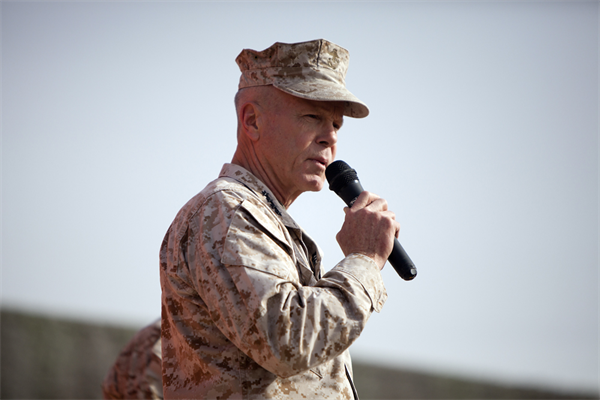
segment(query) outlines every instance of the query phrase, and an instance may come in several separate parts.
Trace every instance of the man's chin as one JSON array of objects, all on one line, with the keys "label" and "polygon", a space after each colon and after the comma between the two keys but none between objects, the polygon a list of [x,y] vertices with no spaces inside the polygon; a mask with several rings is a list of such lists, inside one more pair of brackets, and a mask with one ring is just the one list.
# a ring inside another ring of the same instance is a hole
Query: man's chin
[{"label": "man's chin", "polygon": [[306,191],[317,192],[318,192],[322,190],[324,187],[325,186],[323,181],[316,183],[313,185],[311,185],[311,188]]},{"label": "man's chin", "polygon": [[313,174],[306,174],[302,176],[303,186],[302,184],[303,192],[319,192],[324,188],[326,179],[324,174],[317,174],[311,173]]}]

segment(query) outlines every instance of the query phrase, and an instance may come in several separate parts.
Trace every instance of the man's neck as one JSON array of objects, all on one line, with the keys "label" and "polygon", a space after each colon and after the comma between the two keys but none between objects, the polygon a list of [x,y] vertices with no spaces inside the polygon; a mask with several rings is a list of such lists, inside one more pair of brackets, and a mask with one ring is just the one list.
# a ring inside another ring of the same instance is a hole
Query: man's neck
[{"label": "man's neck", "polygon": [[270,189],[280,203],[287,209],[298,196],[287,196],[283,195],[283,191],[279,189],[279,186],[270,178],[270,174],[268,172],[262,165],[258,159],[258,157],[251,157],[238,146],[238,147],[230,163],[241,166],[250,172],[255,176]]}]

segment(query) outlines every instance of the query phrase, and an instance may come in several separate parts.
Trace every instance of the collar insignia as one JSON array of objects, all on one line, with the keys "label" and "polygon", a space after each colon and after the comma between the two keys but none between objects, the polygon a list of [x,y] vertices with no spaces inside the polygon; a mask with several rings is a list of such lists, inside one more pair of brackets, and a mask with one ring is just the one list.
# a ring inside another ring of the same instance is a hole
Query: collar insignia
[{"label": "collar insignia", "polygon": [[281,212],[275,204],[275,202],[271,198],[269,194],[266,190],[263,190],[262,193],[270,207],[278,216],[282,216]]}]

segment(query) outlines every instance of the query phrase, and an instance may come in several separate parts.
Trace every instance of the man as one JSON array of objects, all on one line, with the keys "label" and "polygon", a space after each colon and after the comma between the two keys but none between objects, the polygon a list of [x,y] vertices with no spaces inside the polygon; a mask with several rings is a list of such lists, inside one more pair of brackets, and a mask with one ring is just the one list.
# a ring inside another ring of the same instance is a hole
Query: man
[{"label": "man", "polygon": [[338,135],[344,116],[362,118],[368,115],[368,108],[346,89],[344,81],[349,59],[347,50],[325,40],[315,41],[291,44],[276,43],[262,52],[243,50],[236,60],[242,73],[235,101],[238,122],[237,145],[231,164],[225,164],[220,175],[181,209],[165,236],[161,250],[163,390],[165,398],[240,399],[349,399],[356,398],[348,349],[359,336],[372,312],[380,310],[387,296],[380,273],[392,248],[399,226],[384,200],[365,191],[350,209],[346,208],[345,222],[336,238],[346,257],[322,276],[319,248],[288,214],[287,209],[302,192],[322,190],[325,180],[325,167],[334,160]]},{"label": "man", "polygon": [[103,399],[146,399],[161,400],[163,396],[161,357],[161,339],[160,318],[158,320],[138,331],[121,352],[107,374],[102,383]]}]

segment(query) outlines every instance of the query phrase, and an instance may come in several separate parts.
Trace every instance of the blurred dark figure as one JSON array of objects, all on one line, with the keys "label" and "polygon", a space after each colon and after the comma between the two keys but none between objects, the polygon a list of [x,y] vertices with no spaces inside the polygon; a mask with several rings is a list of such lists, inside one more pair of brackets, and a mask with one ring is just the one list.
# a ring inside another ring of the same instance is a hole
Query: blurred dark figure
[{"label": "blurred dark figure", "polygon": [[142,329],[135,335],[122,351],[106,376],[102,384],[103,399],[163,399],[161,360],[161,331],[160,318],[158,320]]}]

